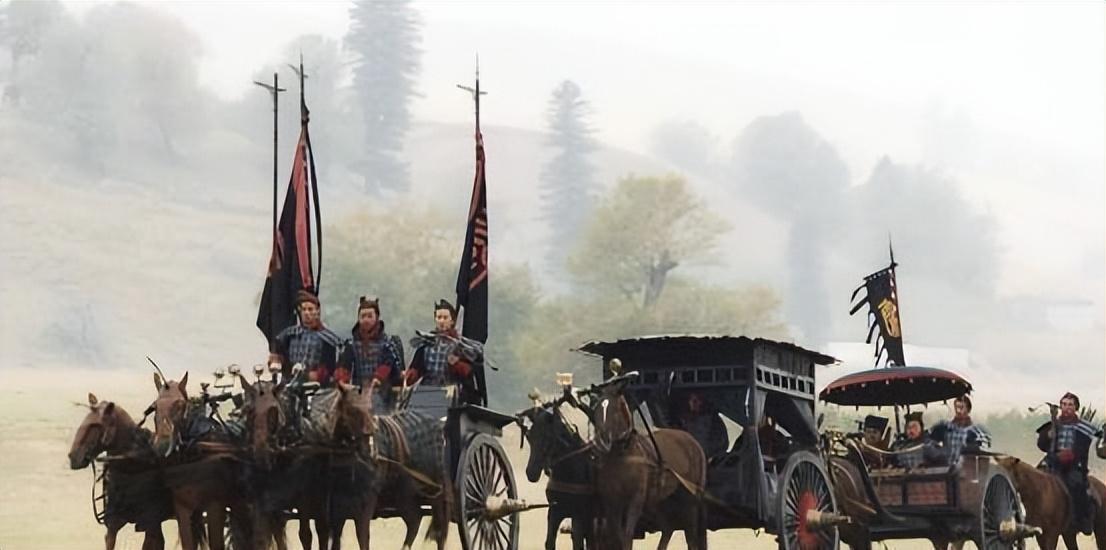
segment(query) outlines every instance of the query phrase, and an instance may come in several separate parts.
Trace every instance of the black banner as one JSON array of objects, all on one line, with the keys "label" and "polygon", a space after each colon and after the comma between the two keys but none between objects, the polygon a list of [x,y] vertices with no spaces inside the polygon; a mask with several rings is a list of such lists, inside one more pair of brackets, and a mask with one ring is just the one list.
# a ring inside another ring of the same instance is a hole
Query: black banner
[{"label": "black banner", "polygon": [[852,293],[851,301],[856,299],[862,289],[867,291],[866,296],[857,300],[850,311],[850,315],[854,314],[867,304],[868,308],[869,331],[866,342],[871,343],[877,327],[880,333],[876,340],[875,364],[879,364],[885,353],[887,365],[905,366],[902,334],[895,271],[896,264],[892,263],[890,267],[865,277],[865,282]]}]

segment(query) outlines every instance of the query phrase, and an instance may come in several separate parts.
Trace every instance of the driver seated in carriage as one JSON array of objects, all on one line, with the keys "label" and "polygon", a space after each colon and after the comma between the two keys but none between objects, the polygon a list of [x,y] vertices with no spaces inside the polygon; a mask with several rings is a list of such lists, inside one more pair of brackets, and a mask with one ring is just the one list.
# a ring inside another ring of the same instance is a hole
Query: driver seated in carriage
[{"label": "driver seated in carriage", "polygon": [[946,461],[942,452],[933,441],[925,429],[921,411],[905,414],[906,429],[904,433],[891,447],[893,461],[896,466],[909,470],[921,467],[944,465]]},{"label": "driver seated in carriage", "polygon": [[687,395],[686,408],[677,416],[676,427],[691,434],[699,443],[703,449],[708,459],[725,453],[728,445],[728,435],[724,424],[718,412],[708,405],[700,392],[692,392]]},{"label": "driver seated in carriage", "polygon": [[885,466],[884,453],[890,449],[890,433],[887,428],[889,423],[888,418],[874,415],[867,415],[862,422],[861,451],[865,463],[871,468],[879,468]]}]

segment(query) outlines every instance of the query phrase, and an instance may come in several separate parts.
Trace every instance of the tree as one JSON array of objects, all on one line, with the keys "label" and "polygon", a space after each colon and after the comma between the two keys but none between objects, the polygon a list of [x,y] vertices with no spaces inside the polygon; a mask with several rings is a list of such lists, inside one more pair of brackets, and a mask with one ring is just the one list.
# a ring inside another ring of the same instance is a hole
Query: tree
[{"label": "tree", "polygon": [[675,175],[658,177],[628,177],[621,180],[613,191],[600,202],[585,230],[582,240],[569,261],[570,273],[581,285],[601,293],[611,291],[632,301],[639,301],[645,309],[653,306],[660,297],[670,272],[683,263],[707,259],[719,236],[729,226],[721,218],[707,210],[701,200],[694,196],[683,178]]},{"label": "tree", "polygon": [[803,339],[813,346],[827,341],[834,316],[828,306],[835,300],[827,290],[828,252],[839,240],[836,234],[846,222],[843,203],[849,182],[847,167],[832,145],[805,122],[799,113],[791,112],[773,116],[759,117],[746,127],[735,142],[733,159],[737,190],[768,211],[780,217],[790,228],[787,246],[787,316],[803,330]]},{"label": "tree", "polygon": [[10,73],[9,83],[4,92],[5,100],[18,104],[21,96],[19,71],[22,60],[26,57],[37,55],[48,30],[64,17],[64,9],[58,0],[13,0],[0,9],[0,44],[8,49],[10,57]]},{"label": "tree", "polygon": [[716,168],[716,157],[717,141],[707,128],[697,122],[688,121],[667,121],[656,127],[651,134],[649,146],[651,153],[658,158],[666,160],[682,170],[695,174],[708,174]]},{"label": "tree", "polygon": [[594,167],[589,157],[597,149],[587,119],[590,109],[589,104],[583,99],[579,86],[570,80],[565,80],[556,87],[549,102],[548,113],[549,136],[546,144],[556,150],[555,155],[543,169],[540,177],[543,218],[551,225],[551,241],[547,257],[548,264],[554,272],[561,272],[564,268],[568,253],[578,240],[583,221],[589,219],[595,186]]},{"label": "tree", "polygon": [[409,186],[407,165],[399,158],[411,120],[409,104],[416,95],[415,83],[420,67],[420,19],[408,0],[358,0],[350,10],[351,24],[345,42],[353,57],[353,86],[356,104],[363,122],[363,157],[359,163],[360,172],[364,175],[366,189],[373,194],[405,191]]}]

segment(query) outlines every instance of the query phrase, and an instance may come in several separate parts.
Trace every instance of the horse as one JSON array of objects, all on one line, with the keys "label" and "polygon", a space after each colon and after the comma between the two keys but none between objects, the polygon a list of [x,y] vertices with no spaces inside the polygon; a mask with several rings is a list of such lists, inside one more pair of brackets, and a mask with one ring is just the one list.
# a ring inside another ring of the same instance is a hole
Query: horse
[{"label": "horse", "polygon": [[659,549],[664,550],[675,528],[683,529],[688,550],[702,550],[706,548],[706,531],[705,510],[701,494],[706,485],[707,462],[701,446],[688,432],[672,429],[655,429],[649,437],[635,431],[629,405],[622,394],[626,379],[618,382],[604,386],[600,398],[593,408],[592,421],[595,427],[594,446],[598,463],[596,488],[600,498],[607,540],[624,550],[631,550],[635,532],[643,515],[651,519],[662,533]]},{"label": "horse", "polygon": [[[1055,550],[1059,538],[1063,537],[1065,545],[1069,550],[1075,550],[1078,533],[1070,520],[1072,516],[1071,501],[1068,491],[1059,477],[1030,465],[1013,456],[1003,456],[996,460],[1011,476],[1025,506],[1027,523],[1034,525],[1042,529],[1042,533],[1037,536],[1037,541],[1042,550]],[[1097,504],[1093,520],[1095,540],[1098,550],[1106,550],[1106,511],[1102,505],[1106,500],[1106,488],[1100,480],[1090,476],[1088,480]]]},{"label": "horse", "polygon": [[244,376],[238,375],[244,398],[241,416],[245,421],[249,452],[253,459],[253,476],[255,488],[255,524],[259,530],[257,536],[260,541],[273,540],[279,550],[286,550],[284,510],[294,508],[300,513],[298,535],[303,548],[312,549],[311,521],[314,521],[320,549],[325,550],[329,545],[330,531],[327,514],[327,494],[328,474],[326,462],[317,454],[286,452],[285,445],[298,442],[295,422],[299,414],[285,382],[278,384],[262,381],[251,385]]},{"label": "horse", "polygon": [[[363,494],[352,511],[360,550],[369,550],[370,525],[383,496],[387,494],[387,502],[398,511],[406,526],[403,550],[409,550],[414,542],[422,519],[421,503],[428,499],[431,507],[431,523],[426,535],[427,540],[433,539],[439,550],[445,548],[452,495],[450,481],[445,469],[445,445],[442,422],[431,417],[414,411],[400,411],[390,415],[374,415],[374,386],[353,386],[340,382],[338,386],[337,421],[335,425],[335,438],[353,442],[360,464],[368,469]],[[421,484],[433,489],[433,496],[423,496],[418,489]],[[339,540],[345,517],[341,516],[334,527]]]},{"label": "horse", "polygon": [[238,486],[241,475],[238,459],[229,453],[209,453],[200,448],[201,443],[226,443],[225,436],[214,421],[208,418],[203,407],[189,400],[186,387],[188,379],[187,372],[179,381],[165,381],[155,372],[154,380],[158,395],[153,405],[155,425],[153,448],[163,462],[165,483],[171,490],[182,550],[194,550],[204,542],[202,530],[195,534],[192,528],[194,518],[199,514],[206,514],[208,543],[213,550],[224,550],[223,531],[226,524],[228,505],[232,511],[231,521],[241,527],[249,506]]},{"label": "horse", "polygon": [[110,401],[99,401],[94,394],[88,393],[89,411],[78,428],[68,454],[71,470],[86,469],[101,452],[120,457],[105,466],[105,486],[106,494],[104,516],[106,550],[114,550],[118,531],[128,523],[134,523],[136,530],[145,530],[142,550],[164,550],[165,543],[160,523],[171,516],[169,496],[157,478],[157,470],[151,456],[145,456],[144,451],[148,451],[149,433],[138,426],[123,408]]},{"label": "horse", "polygon": [[594,468],[586,452],[591,449],[561,415],[556,403],[528,409],[516,415],[524,431],[525,440],[531,447],[525,471],[530,483],[537,483],[544,471],[549,478],[545,493],[550,505],[547,512],[546,550],[555,550],[559,526],[565,518],[571,518],[573,550],[582,550],[595,547],[593,501],[595,497],[595,485]]}]

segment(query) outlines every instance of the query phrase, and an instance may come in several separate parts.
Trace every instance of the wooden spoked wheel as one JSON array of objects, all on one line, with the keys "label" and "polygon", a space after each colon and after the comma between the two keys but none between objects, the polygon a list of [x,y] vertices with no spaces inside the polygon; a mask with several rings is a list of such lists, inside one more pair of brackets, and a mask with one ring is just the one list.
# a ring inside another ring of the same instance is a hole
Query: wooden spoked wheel
[{"label": "wooden spoked wheel", "polygon": [[489,499],[507,499],[514,500],[518,498],[517,487],[511,466],[504,451],[495,438],[483,433],[475,435],[469,440],[460,457],[456,477],[460,536],[464,550],[517,550],[519,533],[518,512],[500,515],[488,510]]}]

